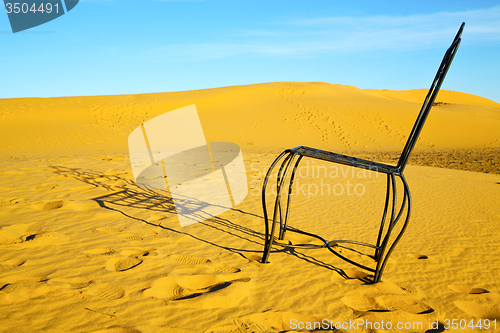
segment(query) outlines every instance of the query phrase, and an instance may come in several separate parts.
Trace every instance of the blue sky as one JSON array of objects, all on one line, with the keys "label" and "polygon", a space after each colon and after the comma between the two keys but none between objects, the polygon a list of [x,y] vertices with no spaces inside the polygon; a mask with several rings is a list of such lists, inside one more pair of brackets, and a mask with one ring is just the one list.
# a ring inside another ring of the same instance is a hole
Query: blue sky
[{"label": "blue sky", "polygon": [[6,12],[0,14],[0,98],[73,96],[169,92],[279,81],[325,82],[355,86],[364,89],[407,89],[428,88],[444,53],[462,22],[466,22],[462,43],[442,89],[455,90],[475,94],[500,102],[500,1],[418,1],[212,0],[82,0],[73,10],[57,19],[26,31],[12,34]]}]

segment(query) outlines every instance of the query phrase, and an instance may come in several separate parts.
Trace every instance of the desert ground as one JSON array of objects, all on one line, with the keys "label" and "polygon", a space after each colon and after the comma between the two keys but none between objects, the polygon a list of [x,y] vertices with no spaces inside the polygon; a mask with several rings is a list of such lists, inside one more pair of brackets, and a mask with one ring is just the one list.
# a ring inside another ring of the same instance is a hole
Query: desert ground
[{"label": "desert ground", "polygon": [[[261,263],[264,240],[264,224],[260,193],[266,170],[282,150],[302,145],[395,165],[418,114],[427,90],[396,91],[368,89],[322,83],[280,82],[192,91],[135,95],[0,99],[0,332],[138,332],[149,333],[229,332],[500,332],[500,223],[500,104],[478,96],[446,90],[440,92],[405,172],[414,204],[408,229],[393,253],[379,283],[370,284],[370,273],[343,261],[325,249],[298,249],[274,246],[267,264]],[[128,136],[135,128],[161,114],[195,104],[207,142],[230,142],[240,146],[246,169],[248,196],[234,208],[204,221],[181,228],[169,191],[145,189],[135,183],[129,157]],[[331,239],[352,239],[374,243],[382,214],[385,195],[385,176],[311,159],[301,163],[291,207],[289,225]],[[313,238],[288,236],[291,243],[313,243]]]}]

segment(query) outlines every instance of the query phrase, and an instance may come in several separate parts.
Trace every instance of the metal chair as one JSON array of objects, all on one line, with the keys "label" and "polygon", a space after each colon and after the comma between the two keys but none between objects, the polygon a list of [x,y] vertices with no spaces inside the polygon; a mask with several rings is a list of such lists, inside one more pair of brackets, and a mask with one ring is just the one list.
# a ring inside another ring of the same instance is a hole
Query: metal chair
[{"label": "metal chair", "polygon": [[[265,242],[262,263],[267,263],[272,245],[294,248],[327,248],[333,253],[342,259],[354,265],[370,272],[374,273],[372,284],[380,281],[389,257],[408,226],[412,203],[409,188],[403,172],[425,122],[461,41],[461,36],[465,23],[462,24],[453,42],[446,52],[440,66],[422,106],[412,130],[396,166],[379,163],[312,148],[301,146],[285,150],[275,160],[270,167],[264,180],[262,192],[262,201],[265,224]],[[298,166],[303,157],[307,157],[383,173],[387,175],[387,189],[384,209],[376,243],[375,245],[351,240],[336,240],[328,241],[317,235],[300,230],[287,225],[290,207],[290,197],[292,193],[292,186]],[[370,248],[374,251],[372,257],[376,264],[375,268],[368,267],[352,260],[339,253],[335,248],[341,243],[354,244]],[[266,204],[266,189],[269,178],[273,170],[283,158],[277,176],[277,191],[274,206],[272,221],[270,226]],[[309,244],[303,245],[286,244],[282,242],[287,231],[311,236],[320,240],[324,244],[320,245]],[[401,205],[398,210],[397,201],[396,176],[400,178],[404,189],[403,197]],[[290,169],[292,174],[288,177],[288,192],[286,204],[280,201],[286,187],[286,180]],[[399,232],[391,242],[390,239],[396,225],[400,220],[404,220]],[[279,234],[275,236],[277,225],[279,225]],[[386,219],[390,211],[390,220]]]}]

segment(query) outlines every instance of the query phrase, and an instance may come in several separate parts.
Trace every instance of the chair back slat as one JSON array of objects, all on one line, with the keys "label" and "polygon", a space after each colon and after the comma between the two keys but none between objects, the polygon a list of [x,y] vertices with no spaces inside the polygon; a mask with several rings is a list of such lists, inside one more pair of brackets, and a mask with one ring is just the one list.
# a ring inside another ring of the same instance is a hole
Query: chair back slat
[{"label": "chair back slat", "polygon": [[402,173],[404,169],[412,151],[416,143],[429,113],[432,107],[453,59],[461,41],[461,36],[465,23],[462,24],[452,44],[446,52],[443,59],[422,106],[416,121],[406,143],[397,165],[397,167]]}]

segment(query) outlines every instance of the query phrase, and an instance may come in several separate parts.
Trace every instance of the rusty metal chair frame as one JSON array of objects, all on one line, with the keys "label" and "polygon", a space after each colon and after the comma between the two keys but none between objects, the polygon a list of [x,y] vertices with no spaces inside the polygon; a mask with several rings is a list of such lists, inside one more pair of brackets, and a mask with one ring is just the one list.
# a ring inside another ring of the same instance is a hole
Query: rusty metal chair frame
[{"label": "rusty metal chair frame", "polygon": [[[372,282],[376,283],[381,281],[382,274],[390,256],[408,226],[412,204],[412,201],[408,184],[403,174],[405,167],[422,129],[461,41],[461,36],[465,23],[462,24],[453,42],[446,52],[437,73],[427,94],[418,116],[396,166],[379,163],[303,146],[287,149],[278,156],[271,165],[264,179],[262,193],[262,201],[265,224],[265,242],[262,263],[267,263],[273,245],[292,248],[327,248],[333,253],[342,259],[374,274]],[[300,162],[305,157],[312,158],[382,173],[387,174],[387,188],[384,209],[376,243],[375,245],[351,240],[334,240],[328,241],[318,235],[306,232],[287,225],[290,211],[290,200],[294,178]],[[343,243],[365,246],[374,250],[372,257],[376,263],[375,268],[365,266],[346,257],[333,248],[338,245]],[[272,221],[270,226],[266,204],[266,188],[270,177],[274,169],[282,159],[277,176],[277,191],[274,206]],[[324,244],[320,245],[308,244],[303,245],[279,242],[283,240],[287,231],[303,234],[319,239]],[[397,197],[396,176],[400,179],[404,188],[401,206],[397,206]],[[391,243],[390,239],[396,225],[400,220],[404,220],[399,232]],[[282,203],[281,199],[286,187],[288,178],[288,191],[286,204]],[[275,235],[278,224],[279,230],[277,237]],[[390,210],[390,220],[386,219]]]}]

